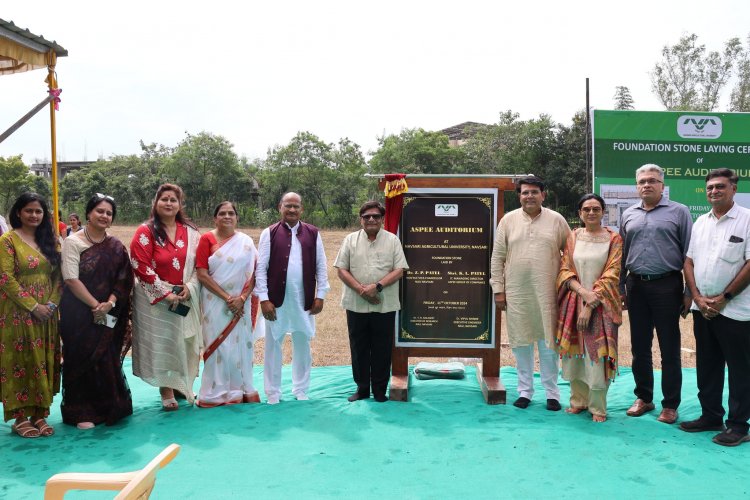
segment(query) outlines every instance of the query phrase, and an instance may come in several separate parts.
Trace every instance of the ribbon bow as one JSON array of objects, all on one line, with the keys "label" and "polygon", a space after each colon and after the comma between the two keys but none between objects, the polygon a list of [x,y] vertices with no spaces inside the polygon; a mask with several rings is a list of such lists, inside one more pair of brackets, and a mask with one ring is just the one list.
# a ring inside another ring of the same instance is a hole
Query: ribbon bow
[{"label": "ribbon bow", "polygon": [[53,98],[54,106],[55,111],[59,111],[59,104],[61,100],[59,96],[62,91],[62,89],[58,88],[56,89],[49,89],[48,92]]}]

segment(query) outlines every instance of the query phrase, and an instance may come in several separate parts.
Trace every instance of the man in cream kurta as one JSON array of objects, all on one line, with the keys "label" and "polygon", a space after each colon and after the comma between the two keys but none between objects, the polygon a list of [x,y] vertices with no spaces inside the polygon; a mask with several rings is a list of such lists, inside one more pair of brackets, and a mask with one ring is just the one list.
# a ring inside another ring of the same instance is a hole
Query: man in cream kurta
[{"label": "man in cream kurta", "polygon": [[538,177],[530,176],[520,180],[517,188],[522,208],[510,212],[503,217],[498,225],[492,254],[490,282],[498,309],[507,311],[506,318],[509,342],[516,359],[519,397],[513,404],[520,408],[527,408],[533,396],[534,344],[538,345],[541,379],[546,392],[547,408],[553,411],[560,410],[560,393],[557,385],[558,371],[558,356],[550,346],[555,333],[557,317],[557,294],[555,284],[560,265],[561,254],[570,230],[562,215],[541,206],[545,198],[544,183]]}]

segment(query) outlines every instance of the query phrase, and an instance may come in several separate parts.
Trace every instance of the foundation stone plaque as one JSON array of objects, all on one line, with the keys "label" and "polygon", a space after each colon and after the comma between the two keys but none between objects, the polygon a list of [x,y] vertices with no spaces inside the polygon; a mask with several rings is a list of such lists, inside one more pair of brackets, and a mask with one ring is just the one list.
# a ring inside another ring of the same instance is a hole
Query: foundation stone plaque
[{"label": "foundation stone plaque", "polygon": [[460,347],[494,348],[495,307],[489,282],[490,260],[494,234],[495,214],[495,192],[468,192],[464,192],[439,194],[411,192],[404,195],[400,234],[406,258],[410,268],[405,274],[401,288],[402,308],[398,315],[397,346]]}]

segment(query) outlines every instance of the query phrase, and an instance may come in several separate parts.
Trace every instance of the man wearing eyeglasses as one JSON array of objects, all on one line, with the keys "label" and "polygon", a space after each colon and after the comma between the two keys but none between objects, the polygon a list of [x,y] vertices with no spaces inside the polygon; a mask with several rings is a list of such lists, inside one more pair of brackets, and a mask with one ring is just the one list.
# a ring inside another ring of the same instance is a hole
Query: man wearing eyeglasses
[{"label": "man wearing eyeglasses", "polygon": [[394,335],[395,313],[400,309],[399,292],[399,280],[408,267],[401,244],[397,236],[381,228],[385,209],[378,201],[368,201],[359,209],[361,229],[346,236],[334,264],[338,271],[338,276],[345,285],[341,302],[342,307],[346,310],[352,362],[352,373],[358,390],[347,399],[351,402],[370,397],[370,388],[376,402],[385,402],[391,366],[391,352]]},{"label": "man wearing eyeglasses", "polygon": [[259,240],[255,290],[261,302],[261,310],[267,326],[264,360],[264,387],[268,404],[280,403],[281,393],[282,345],[286,334],[292,334],[292,392],[297,400],[307,400],[312,362],[310,343],[315,334],[315,316],[322,311],[325,297],[329,289],[326,260],[323,244],[318,228],[299,219],[303,212],[302,199],[297,193],[289,192],[284,195],[279,203],[280,221],[263,230]]},{"label": "man wearing eyeglasses", "polygon": [[[686,281],[694,301],[692,307],[697,355],[697,377],[701,414],[699,418],[681,423],[680,428],[687,432],[723,431],[713,437],[715,443],[726,446],[735,446],[750,440],[748,433],[750,414],[750,288],[750,211],[734,202],[739,177],[730,169],[722,168],[711,171],[706,178],[706,194],[712,210],[698,218],[694,227],[684,269]],[[725,411],[722,403],[726,366],[728,370],[729,394],[729,411],[725,429],[722,421]]]},{"label": "man wearing eyeglasses", "polygon": [[664,197],[664,170],[656,164],[646,164],[636,170],[636,185],[641,201],[625,210],[620,223],[620,231],[623,241],[623,268],[620,287],[625,299],[624,304],[628,311],[630,323],[632,362],[636,400],[626,412],[628,416],[639,417],[655,409],[653,399],[654,383],[652,354],[653,332],[655,327],[661,354],[662,374],[662,410],[657,420],[671,425],[678,419],[677,409],[681,401],[681,388],[682,380],[680,350],[681,342],[679,323],[680,314],[686,314],[690,301],[683,296],[683,283],[682,270],[691,235],[692,219],[687,207]]}]

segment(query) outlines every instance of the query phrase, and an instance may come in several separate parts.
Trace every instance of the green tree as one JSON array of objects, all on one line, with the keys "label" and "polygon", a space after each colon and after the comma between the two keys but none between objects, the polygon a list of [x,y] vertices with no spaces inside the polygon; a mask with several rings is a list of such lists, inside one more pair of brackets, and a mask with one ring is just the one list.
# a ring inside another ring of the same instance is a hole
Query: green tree
[{"label": "green tree", "polygon": [[714,111],[718,105],[721,92],[731,77],[734,65],[742,50],[741,44],[738,38],[727,40],[723,52],[713,51],[707,53],[704,45],[698,45],[696,34],[682,36],[677,44],[672,46],[666,45],[662,50],[662,61],[656,64],[651,74],[652,89],[667,110],[675,110]]},{"label": "green tree", "polygon": [[[107,179],[106,184],[106,194],[113,196],[118,206],[118,222],[142,222],[149,216],[152,204],[152,200],[158,186],[161,182],[159,176],[159,162],[150,163],[146,153],[142,153],[141,156],[131,155],[119,155],[111,157],[106,164]],[[86,192],[85,201],[94,193]]]},{"label": "green tree", "polygon": [[[97,192],[107,194],[112,192],[108,187],[108,181],[111,177],[110,174],[112,170],[107,160],[99,160],[99,161],[67,174],[60,183],[60,195],[61,203],[67,211],[83,211],[87,200]],[[118,192],[114,197],[119,198]],[[84,218],[82,212],[80,217]]]},{"label": "green tree", "polygon": [[548,115],[542,115],[538,118],[525,121],[519,119],[518,114],[509,110],[500,114],[499,122],[479,130],[476,135],[468,139],[465,148],[471,173],[500,174],[514,174],[531,173],[541,176],[545,173],[552,156],[555,134],[555,124]]},{"label": "green tree", "polygon": [[404,129],[397,135],[392,135],[378,137],[378,149],[373,153],[369,163],[370,171],[374,173],[388,173],[395,172],[412,173],[447,174],[461,172],[465,169],[465,154],[463,149],[450,147],[448,136],[440,132],[429,132],[421,129]]},{"label": "green tree", "polygon": [[368,169],[361,147],[347,138],[342,138],[332,150],[334,172],[337,180],[334,184],[332,191],[331,198],[333,217],[333,224],[337,227],[347,227],[356,221],[359,208],[364,201],[377,198],[380,194],[375,181],[366,179],[364,175]]},{"label": "green tree", "polygon": [[45,177],[32,174],[27,174],[26,179],[22,187],[22,191],[28,191],[35,192],[50,201],[50,207],[51,207],[52,195],[52,189],[51,182]]},{"label": "green tree", "polygon": [[[547,186],[547,205],[569,217],[573,215],[575,202],[585,192],[585,115],[583,110],[574,116],[572,126],[555,124],[548,115],[542,115],[532,120],[520,120],[518,114],[509,110],[501,113],[498,123],[486,127],[480,130],[462,146],[468,160],[466,173],[501,174],[519,175],[524,174],[534,174],[544,179]],[[505,196],[505,209],[509,210],[518,207],[517,197],[512,193]]]},{"label": "green tree", "polygon": [[17,197],[22,193],[29,190],[29,175],[28,167],[24,164],[20,155],[6,158],[0,156],[0,208],[3,214],[7,214]]},{"label": "green tree", "polygon": [[634,101],[631,95],[629,88],[626,86],[617,86],[616,91],[614,97],[614,110],[634,110]]},{"label": "green tree", "polygon": [[173,153],[165,162],[161,172],[163,180],[177,183],[182,187],[186,195],[186,209],[189,215],[198,220],[208,221],[212,216],[214,206],[222,200],[231,200],[241,204],[251,198],[252,182],[243,169],[231,143],[224,137],[207,132],[202,132],[196,135],[187,134],[186,138],[178,144]]},{"label": "green tree", "polygon": [[264,224],[279,218],[276,209],[278,201],[285,192],[292,191],[299,193],[305,205],[305,219],[317,225],[340,227],[345,227],[351,224],[354,207],[362,201],[365,195],[365,180],[363,176],[366,170],[364,157],[359,146],[347,139],[340,140],[338,144],[326,143],[310,132],[299,132],[287,145],[275,147],[271,149],[258,174],[263,197],[264,219],[258,222]]},{"label": "green tree", "polygon": [[585,148],[586,128],[586,119],[585,110],[581,110],[574,115],[571,125],[557,125],[553,158],[547,170],[545,179],[556,199],[556,209],[567,218],[576,217],[576,201],[587,191],[586,180],[586,152]]},{"label": "green tree", "polygon": [[118,207],[117,223],[135,223],[145,220],[150,212],[153,195],[161,181],[157,171],[165,159],[156,162],[147,146],[141,156],[133,155],[117,155],[105,160],[100,160],[68,174],[61,181],[60,188],[62,203],[66,210],[84,212],[86,202],[96,193],[106,194],[114,197]]},{"label": "green tree", "polygon": [[750,36],[748,36],[746,45],[742,53],[738,59],[737,66],[737,80],[730,97],[730,103],[729,110],[739,112],[750,112]]}]

